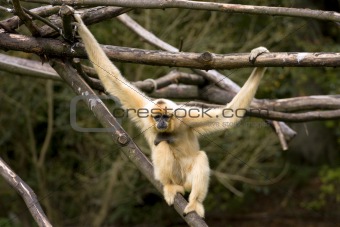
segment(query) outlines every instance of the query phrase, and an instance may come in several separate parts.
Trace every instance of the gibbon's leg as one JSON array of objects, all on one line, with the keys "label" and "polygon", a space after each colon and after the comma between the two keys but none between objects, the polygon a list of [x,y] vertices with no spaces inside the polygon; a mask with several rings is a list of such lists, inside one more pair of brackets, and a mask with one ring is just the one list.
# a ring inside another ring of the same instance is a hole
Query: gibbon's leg
[{"label": "gibbon's leg", "polygon": [[191,183],[191,191],[189,197],[189,201],[188,205],[184,208],[184,214],[188,214],[190,212],[195,211],[199,216],[204,217],[204,208],[202,203],[206,196],[208,189],[210,173],[208,158],[204,151],[199,151],[199,154],[195,158],[192,163],[192,169],[188,176],[186,184]]},{"label": "gibbon's leg", "polygon": [[174,203],[174,199],[177,193],[184,194],[184,187],[180,185],[175,183],[174,180],[175,178],[179,179],[176,181],[181,181],[181,176],[180,167],[172,153],[173,152],[165,142],[161,142],[152,153],[152,161],[154,165],[154,172],[155,178],[161,182],[163,186],[163,190],[164,198],[168,204],[168,205],[172,205]]},{"label": "gibbon's leg", "polygon": [[163,187],[164,197],[166,201],[169,206],[173,205],[174,201],[174,199],[177,193],[184,195],[184,187],[180,185],[174,184],[165,184]]}]

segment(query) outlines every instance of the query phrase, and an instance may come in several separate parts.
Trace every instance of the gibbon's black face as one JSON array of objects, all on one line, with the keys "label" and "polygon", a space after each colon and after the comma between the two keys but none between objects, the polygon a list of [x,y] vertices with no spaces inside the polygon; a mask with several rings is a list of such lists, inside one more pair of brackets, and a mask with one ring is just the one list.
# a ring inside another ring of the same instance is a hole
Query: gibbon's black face
[{"label": "gibbon's black face", "polygon": [[169,126],[170,120],[171,117],[169,115],[165,114],[157,114],[152,118],[154,119],[156,123],[156,127],[158,131],[163,132],[167,130]]}]

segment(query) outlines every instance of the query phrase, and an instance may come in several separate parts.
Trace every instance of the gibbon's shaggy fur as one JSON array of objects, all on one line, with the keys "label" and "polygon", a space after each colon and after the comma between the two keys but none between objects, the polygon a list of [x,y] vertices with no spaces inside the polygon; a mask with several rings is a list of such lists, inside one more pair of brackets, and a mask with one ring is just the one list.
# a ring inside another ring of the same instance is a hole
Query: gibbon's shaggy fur
[{"label": "gibbon's shaggy fur", "polygon": [[[234,114],[237,109],[247,109],[256,92],[257,88],[266,68],[255,68],[241,90],[225,108],[218,108],[209,110],[208,115],[204,114],[202,110],[184,106],[179,106],[175,103],[166,99],[161,99],[153,100],[144,94],[126,80],[115,66],[108,58],[94,37],[83,22],[80,16],[75,13],[75,18],[78,23],[78,32],[84,43],[88,56],[99,76],[106,90],[111,94],[119,98],[124,108],[138,110],[143,108],[149,110],[149,117],[138,117],[136,111],[129,111],[128,113],[131,118],[144,133],[147,141],[152,151],[152,160],[154,167],[154,177],[162,183],[163,187],[164,198],[169,205],[173,204],[176,193],[184,194],[185,191],[191,191],[189,197],[189,202],[184,210],[184,214],[191,212],[196,211],[199,216],[204,217],[204,208],[202,203],[206,196],[208,189],[210,169],[207,156],[205,152],[200,150],[198,138],[202,135],[221,130],[230,128],[240,121],[242,116]],[[268,51],[265,47],[260,47],[253,50],[250,55],[250,61],[255,60],[258,55]],[[195,116],[187,116],[191,112],[195,112]],[[227,119],[224,115],[228,115]]]}]

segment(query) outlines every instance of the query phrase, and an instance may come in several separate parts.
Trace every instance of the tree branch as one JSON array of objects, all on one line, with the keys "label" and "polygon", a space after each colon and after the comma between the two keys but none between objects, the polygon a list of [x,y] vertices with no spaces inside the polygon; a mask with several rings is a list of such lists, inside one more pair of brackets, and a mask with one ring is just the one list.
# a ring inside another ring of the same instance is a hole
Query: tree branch
[{"label": "tree branch", "polygon": [[61,7],[60,14],[62,18],[63,36],[65,39],[71,42],[74,42],[74,37],[72,25],[71,23],[73,19],[74,9],[66,5],[64,5]]},{"label": "tree branch", "polygon": [[[184,99],[193,100],[202,100],[212,104],[197,102],[186,102],[187,105],[198,106],[206,108],[222,107],[234,97],[228,92],[212,85],[204,86],[206,83],[203,78],[193,74],[184,73],[176,71],[171,71],[170,73],[153,81],[148,80],[142,81],[132,82],[134,86],[147,93],[152,92],[150,96],[154,98]],[[302,122],[304,121],[338,119],[339,118],[340,100],[340,95],[320,95],[318,96],[307,96],[273,100],[265,99],[257,99],[252,102],[251,108],[262,110],[259,114],[251,113],[247,113],[251,116],[267,119],[278,119],[283,121]],[[48,65],[43,65],[36,61],[9,56],[0,54],[0,69],[15,74],[40,78],[56,80],[60,81],[61,79],[57,73]],[[87,83],[100,91],[104,91],[102,84],[98,79],[87,77]],[[306,111],[311,110],[333,110],[329,112],[319,111],[309,112],[293,114],[289,112]],[[79,62],[74,65],[77,66],[78,72],[83,72],[85,75],[84,69],[79,70],[80,64]],[[157,90],[154,91],[156,83]]]},{"label": "tree branch", "polygon": [[[226,69],[252,67],[313,67],[333,67],[340,66],[340,53],[265,53],[258,57],[255,63],[249,62],[249,53],[237,54],[214,54],[206,52],[201,54],[200,53],[178,52],[179,53],[153,50],[148,50],[132,48],[102,45],[103,50],[111,60],[143,64],[193,68],[204,69]],[[44,55],[64,57],[74,57],[85,58],[87,57],[83,44],[74,46],[62,41],[44,38],[38,38],[26,36],[18,34],[10,34],[0,31],[0,49],[21,51],[40,55]]]},{"label": "tree branch", "polygon": [[222,3],[195,1],[171,0],[140,0],[138,1],[132,0],[65,0],[24,0],[22,1],[56,5],[60,5],[64,4],[74,6],[116,6],[134,8],[155,9],[180,8],[198,10],[202,10],[217,11],[231,13],[241,13],[276,16],[283,16],[307,18],[311,18],[321,20],[328,20],[338,22],[340,22],[340,14],[336,12],[294,8],[280,7],[257,6],[251,5],[230,4]]},{"label": "tree branch", "polygon": [[29,16],[25,13],[21,7],[20,2],[19,0],[12,0],[12,3],[15,10],[15,14],[22,20],[28,29],[32,34],[34,36],[40,36],[40,34],[39,30],[35,25]]},{"label": "tree branch", "polygon": [[[162,192],[162,185],[153,178],[153,168],[151,163],[136,144],[134,142],[119,124],[108,109],[92,90],[78,74],[68,63],[64,63],[60,60],[56,59],[52,59],[50,62],[52,66],[72,89],[76,93],[82,96],[84,100],[88,105],[89,108],[94,114],[103,126],[108,129],[108,131],[112,137],[114,142],[121,146],[121,149],[125,155],[129,158],[156,188],[158,191]],[[195,212],[190,213],[184,217],[183,216],[183,211],[187,203],[181,194],[177,194],[175,198],[174,207],[175,209],[190,226],[207,226],[203,219],[198,216]]]},{"label": "tree branch", "polygon": [[[60,6],[44,6],[33,9],[31,9],[30,12],[41,17],[47,17],[57,13],[60,9]],[[20,27],[23,23],[23,21],[19,19],[18,15],[13,17],[9,18],[4,20],[0,22],[0,27],[2,26],[7,28],[6,31],[11,32],[13,32],[16,28]]]},{"label": "tree branch", "polygon": [[[260,118],[274,120],[289,122],[304,122],[309,121],[339,119],[340,117],[340,109],[324,111],[313,111],[301,113],[286,113],[275,111],[269,109],[264,106],[260,107],[251,105],[250,107],[250,111],[247,111],[247,116],[259,117]],[[152,93],[152,97],[174,98],[173,99],[186,97],[190,100],[197,98],[209,102],[209,103],[217,97],[221,97],[221,93],[214,93],[213,89],[209,87],[209,95],[205,90],[201,90],[194,86],[182,85],[173,85],[162,89],[156,92]],[[204,103],[196,102],[186,102],[186,105],[192,105],[201,107],[206,108],[223,108],[225,104],[225,99],[222,105],[214,105]],[[326,97],[325,101],[330,98],[331,97]],[[211,94],[214,94],[213,98]],[[302,101],[303,99],[306,97],[302,97]],[[282,125],[279,126],[282,127]]]},{"label": "tree branch", "polygon": [[4,160],[0,157],[0,173],[5,180],[18,192],[23,199],[25,203],[37,224],[41,227],[50,227],[52,226],[46,216],[40,205],[34,192],[12,169],[6,164]]},{"label": "tree branch", "polygon": [[[92,8],[81,11],[84,23],[88,25],[96,23],[116,17],[127,12],[131,10],[132,9],[127,8],[113,7],[99,7],[95,8]],[[43,26],[41,29],[41,36],[44,37],[52,37],[58,35],[58,33],[57,33],[48,26]],[[62,21],[59,17],[52,22],[57,26],[62,28]]]},{"label": "tree branch", "polygon": [[49,79],[53,80],[60,81],[61,79],[57,73],[50,66],[44,65],[37,61],[26,59],[5,55],[0,53],[0,70],[8,72],[14,74],[38,78]]}]

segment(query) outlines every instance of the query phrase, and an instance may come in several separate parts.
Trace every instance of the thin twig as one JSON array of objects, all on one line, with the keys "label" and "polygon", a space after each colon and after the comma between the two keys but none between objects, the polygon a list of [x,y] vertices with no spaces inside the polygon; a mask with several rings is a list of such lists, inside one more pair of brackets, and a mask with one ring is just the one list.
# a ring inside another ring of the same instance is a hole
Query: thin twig
[{"label": "thin twig", "polygon": [[275,129],[279,139],[281,146],[284,151],[288,150],[288,146],[284,136],[282,132],[282,130],[280,126],[277,121],[273,121],[273,125]]},{"label": "thin twig", "polygon": [[47,108],[47,129],[43,144],[40,153],[38,162],[37,164],[41,169],[44,165],[46,155],[50,146],[51,141],[53,133],[54,123],[54,113],[53,109],[54,109],[53,85],[53,81],[50,80],[46,82],[46,88]]},{"label": "thin twig", "polygon": [[20,4],[20,1],[18,0],[12,0],[12,2],[15,12],[16,15],[21,19],[32,34],[32,35],[36,37],[40,36],[40,34],[39,30],[35,25],[31,19],[23,10]]},{"label": "thin twig", "polygon": [[32,12],[31,11],[24,8],[23,7],[23,11],[29,15],[33,18],[42,22],[50,27],[59,33],[60,33],[60,28],[55,25],[48,20]]}]

